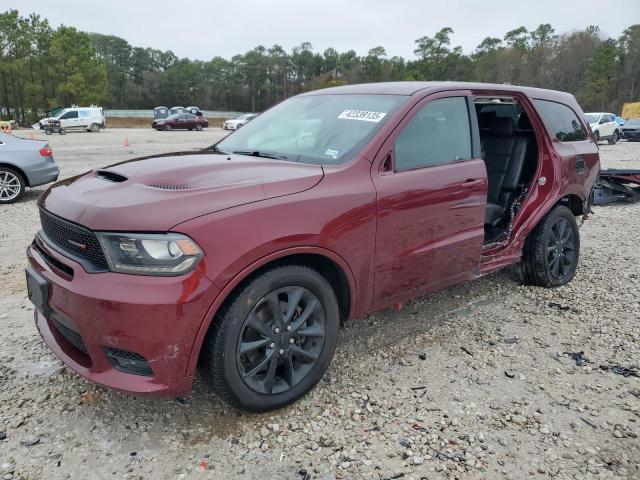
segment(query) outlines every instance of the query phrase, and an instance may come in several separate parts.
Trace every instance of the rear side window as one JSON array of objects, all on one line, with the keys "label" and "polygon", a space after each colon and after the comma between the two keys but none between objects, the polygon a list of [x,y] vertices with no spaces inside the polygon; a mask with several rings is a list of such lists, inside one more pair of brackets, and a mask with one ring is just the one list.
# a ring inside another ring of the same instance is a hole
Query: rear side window
[{"label": "rear side window", "polygon": [[431,101],[418,112],[405,127],[395,141],[395,170],[398,171],[449,163],[471,158],[471,138],[469,117],[466,97],[451,97]]},{"label": "rear side window", "polygon": [[573,110],[567,106],[563,104],[555,102],[535,99],[534,102],[545,123],[557,140],[564,142],[582,141],[587,139],[587,133]]}]

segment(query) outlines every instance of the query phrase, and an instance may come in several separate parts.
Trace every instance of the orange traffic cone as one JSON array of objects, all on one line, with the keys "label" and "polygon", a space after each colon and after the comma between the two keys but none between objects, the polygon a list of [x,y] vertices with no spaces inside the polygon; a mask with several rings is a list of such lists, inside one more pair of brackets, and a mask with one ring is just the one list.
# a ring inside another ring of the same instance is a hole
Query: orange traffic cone
[{"label": "orange traffic cone", "polygon": [[124,138],[124,142],[123,146],[125,147],[129,147],[129,145],[128,138],[126,137]]}]

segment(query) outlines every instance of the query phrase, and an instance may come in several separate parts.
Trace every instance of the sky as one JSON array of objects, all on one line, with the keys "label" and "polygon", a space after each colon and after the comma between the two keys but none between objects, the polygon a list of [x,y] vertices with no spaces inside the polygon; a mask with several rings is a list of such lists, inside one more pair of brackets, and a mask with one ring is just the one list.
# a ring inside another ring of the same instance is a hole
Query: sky
[{"label": "sky", "polygon": [[328,47],[334,47],[340,52],[352,49],[362,56],[378,45],[384,46],[389,56],[398,55],[410,59],[414,58],[415,39],[425,35],[433,36],[441,27],[453,27],[452,44],[469,53],[487,36],[501,37],[508,31],[522,25],[532,30],[541,23],[551,23],[558,33],[570,32],[593,24],[598,25],[606,35],[617,37],[627,26],[640,22],[640,0],[497,0],[318,0],[305,2],[301,0],[213,0],[208,1],[142,0],[63,0],[21,0],[12,6],[8,0],[0,0],[0,12],[15,7],[25,16],[34,11],[49,20],[54,27],[64,24],[81,30],[114,35],[124,38],[133,46],[170,50],[180,57],[205,60],[218,56],[229,58],[259,45],[267,47],[277,44],[288,50],[306,41],[311,43],[315,51],[321,52]]}]

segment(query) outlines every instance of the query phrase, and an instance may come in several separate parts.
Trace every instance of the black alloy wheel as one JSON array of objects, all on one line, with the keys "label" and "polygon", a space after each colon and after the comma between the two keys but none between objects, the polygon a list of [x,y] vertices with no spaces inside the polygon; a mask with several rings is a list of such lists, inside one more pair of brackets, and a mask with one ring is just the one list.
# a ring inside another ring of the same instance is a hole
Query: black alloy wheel
[{"label": "black alloy wheel", "polygon": [[575,217],[572,211],[564,205],[557,205],[545,216],[528,236],[524,246],[521,264],[522,279],[525,284],[551,288],[563,285],[571,281],[575,274],[579,260],[580,242],[579,231]]},{"label": "black alloy wheel", "polygon": [[316,364],[324,343],[325,329],[325,314],[318,298],[307,289],[299,286],[291,286],[272,291],[257,303],[244,321],[236,351],[236,363],[242,379],[247,386],[258,393],[267,394],[281,393],[290,389],[300,382]]},{"label": "black alloy wheel", "polygon": [[559,217],[549,231],[547,245],[547,258],[548,266],[551,276],[559,282],[563,283],[568,276],[572,276],[575,269],[576,257],[575,237],[571,226],[566,218]]},{"label": "black alloy wheel", "polygon": [[282,407],[296,401],[312,389],[322,377],[330,364],[336,347],[340,322],[340,312],[336,295],[331,284],[318,270],[302,265],[284,265],[263,272],[246,281],[242,287],[228,298],[213,319],[203,345],[199,363],[206,384],[229,403],[242,410],[262,412]]}]

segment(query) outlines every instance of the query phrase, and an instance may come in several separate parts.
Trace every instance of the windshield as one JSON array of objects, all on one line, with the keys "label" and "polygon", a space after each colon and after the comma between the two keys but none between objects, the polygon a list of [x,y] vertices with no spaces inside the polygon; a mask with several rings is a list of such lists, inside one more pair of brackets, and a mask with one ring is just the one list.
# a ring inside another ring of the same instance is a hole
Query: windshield
[{"label": "windshield", "polygon": [[353,158],[364,145],[380,128],[390,116],[407,97],[392,95],[311,95],[292,98],[263,113],[239,130],[227,137],[216,145],[219,150],[225,153],[241,152],[247,155],[262,156],[306,163],[323,164],[341,164]]},{"label": "windshield", "polygon": [[625,126],[633,127],[637,127],[640,126],[640,119],[631,119],[625,122]]},{"label": "windshield", "polygon": [[592,113],[588,113],[584,115],[588,123],[591,124],[597,123],[599,120],[601,115],[600,114]]}]

